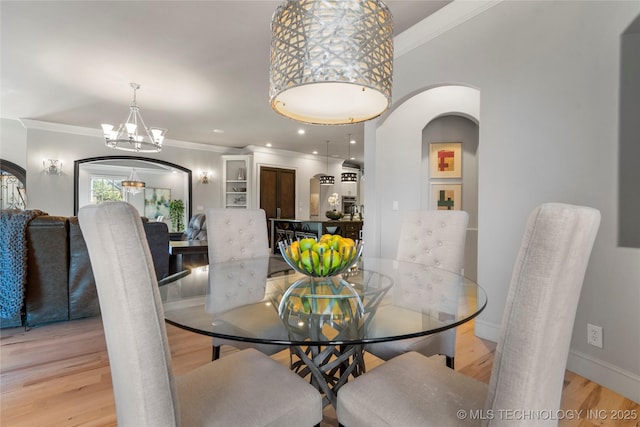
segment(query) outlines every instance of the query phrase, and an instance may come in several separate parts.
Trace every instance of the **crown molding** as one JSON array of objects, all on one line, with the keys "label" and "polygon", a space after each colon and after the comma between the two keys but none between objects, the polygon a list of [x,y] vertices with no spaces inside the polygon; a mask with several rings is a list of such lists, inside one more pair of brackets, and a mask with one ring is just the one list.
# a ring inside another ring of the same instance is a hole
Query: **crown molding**
[{"label": "crown molding", "polygon": [[[316,160],[320,157],[322,157],[323,161],[326,161],[325,155],[319,155],[309,154],[280,149],[264,147],[265,146],[249,145],[243,149],[250,153],[257,153],[269,155],[276,155],[282,157],[287,157],[299,159],[303,159]],[[330,157],[329,158],[330,161],[334,160],[338,160],[342,162],[345,159]]]},{"label": "crown molding", "polygon": [[452,29],[503,1],[504,0],[476,0],[472,1],[464,0],[454,0],[452,2],[398,35],[394,39],[394,58],[398,58],[425,43]]},{"label": "crown molding", "polygon": [[[103,135],[102,130],[77,126],[37,120],[20,118],[19,121],[25,129],[34,129],[46,131],[64,133],[98,138],[103,139]],[[242,150],[235,148],[199,143],[170,139],[166,138],[163,143],[163,147],[173,147],[185,149],[197,150],[221,153],[226,154],[236,154],[241,152]]]}]

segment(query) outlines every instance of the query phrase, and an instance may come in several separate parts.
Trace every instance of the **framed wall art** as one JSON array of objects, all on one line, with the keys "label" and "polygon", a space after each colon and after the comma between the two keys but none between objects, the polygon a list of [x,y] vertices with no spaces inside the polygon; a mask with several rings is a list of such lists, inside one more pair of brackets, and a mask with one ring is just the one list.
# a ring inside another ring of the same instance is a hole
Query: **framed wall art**
[{"label": "framed wall art", "polygon": [[446,184],[436,183],[431,185],[431,208],[434,210],[462,210],[462,184]]},{"label": "framed wall art", "polygon": [[429,143],[429,162],[430,178],[462,178],[462,143],[458,142],[451,142],[447,143]]},{"label": "framed wall art", "polygon": [[144,213],[146,218],[154,220],[160,217],[169,218],[169,204],[171,200],[171,189],[153,188],[146,187],[144,191]]}]

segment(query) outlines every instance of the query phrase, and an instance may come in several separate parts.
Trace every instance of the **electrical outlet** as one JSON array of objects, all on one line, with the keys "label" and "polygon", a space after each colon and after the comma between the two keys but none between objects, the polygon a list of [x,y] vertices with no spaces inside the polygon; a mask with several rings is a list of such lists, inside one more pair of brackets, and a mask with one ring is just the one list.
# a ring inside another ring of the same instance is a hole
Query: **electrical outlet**
[{"label": "electrical outlet", "polygon": [[587,325],[588,339],[588,344],[601,348],[603,348],[603,331],[602,327],[590,324]]}]

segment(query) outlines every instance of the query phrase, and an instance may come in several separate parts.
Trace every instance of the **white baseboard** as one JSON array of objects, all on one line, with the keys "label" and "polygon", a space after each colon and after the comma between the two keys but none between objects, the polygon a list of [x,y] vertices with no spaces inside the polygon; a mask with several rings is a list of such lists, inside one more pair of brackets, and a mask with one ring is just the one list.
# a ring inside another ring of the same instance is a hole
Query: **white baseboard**
[{"label": "white baseboard", "polygon": [[571,371],[611,390],[637,403],[640,403],[640,376],[611,364],[578,351],[570,350],[567,363],[567,370]]},{"label": "white baseboard", "polygon": [[[640,403],[640,376],[611,364],[581,352],[574,350],[570,350],[567,362],[567,370],[571,371],[613,391],[637,403]],[[480,338],[495,342],[499,339],[500,325],[492,323],[476,318],[475,321],[475,335]]]},{"label": "white baseboard", "polygon": [[485,321],[481,319],[476,318],[474,321],[475,325],[474,331],[476,336],[482,339],[485,339],[493,342],[497,342],[499,337],[500,329],[500,325]]}]

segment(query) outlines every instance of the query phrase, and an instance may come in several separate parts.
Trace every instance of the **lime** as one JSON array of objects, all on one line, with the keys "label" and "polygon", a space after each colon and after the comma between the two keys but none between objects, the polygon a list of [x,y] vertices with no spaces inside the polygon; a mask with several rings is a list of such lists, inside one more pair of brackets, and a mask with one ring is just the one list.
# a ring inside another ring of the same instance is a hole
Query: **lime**
[{"label": "lime", "polygon": [[340,266],[341,260],[340,254],[335,250],[330,250],[323,254],[323,264],[324,268],[323,273],[326,274],[337,269]]},{"label": "lime", "polygon": [[301,253],[300,263],[304,271],[313,274],[315,273],[315,267],[318,267],[320,264],[320,260],[319,255],[315,252],[308,250],[306,250]]},{"label": "lime", "polygon": [[316,242],[314,238],[304,238],[299,241],[299,243],[301,251],[307,251],[307,250],[312,248],[313,244],[317,243]]},{"label": "lime", "polygon": [[328,242],[331,249],[338,250],[339,248],[340,241],[342,240],[342,237],[338,235],[333,235],[329,241],[330,242]]},{"label": "lime", "polygon": [[329,246],[327,243],[323,242],[317,242],[319,243],[314,243],[311,248],[311,250],[319,254],[320,255],[322,255],[331,248]]}]

